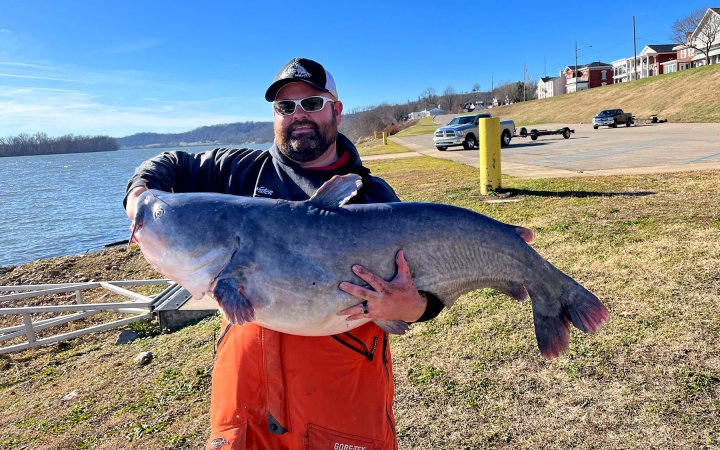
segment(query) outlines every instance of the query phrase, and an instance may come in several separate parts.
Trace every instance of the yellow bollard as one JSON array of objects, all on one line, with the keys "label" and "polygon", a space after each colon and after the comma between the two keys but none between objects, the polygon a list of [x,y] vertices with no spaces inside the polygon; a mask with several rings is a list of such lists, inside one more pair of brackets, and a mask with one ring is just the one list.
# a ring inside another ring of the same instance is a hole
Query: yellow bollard
[{"label": "yellow bollard", "polygon": [[487,196],[490,191],[500,189],[501,175],[500,136],[500,121],[499,117],[479,118],[480,167],[480,172],[481,194]]},{"label": "yellow bollard", "polygon": [[384,145],[388,145],[387,132],[382,131],[382,137],[383,143]]},{"label": "yellow bollard", "polygon": [[378,138],[377,133],[377,131],[372,132],[374,133],[374,139],[377,139]]}]

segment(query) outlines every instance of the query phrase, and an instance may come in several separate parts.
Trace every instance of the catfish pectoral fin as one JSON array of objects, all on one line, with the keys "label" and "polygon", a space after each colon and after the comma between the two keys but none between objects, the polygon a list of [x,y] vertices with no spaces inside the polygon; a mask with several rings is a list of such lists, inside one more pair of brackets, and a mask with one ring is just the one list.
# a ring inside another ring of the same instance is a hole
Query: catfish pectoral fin
[{"label": "catfish pectoral fin", "polygon": [[243,288],[238,281],[231,278],[227,278],[218,280],[213,290],[212,295],[216,300],[229,322],[240,324],[253,321],[255,317],[254,307],[250,301],[243,293]]},{"label": "catfish pectoral fin", "polygon": [[404,334],[408,331],[409,327],[408,323],[401,321],[390,321],[375,319],[374,323],[385,331],[392,334]]}]

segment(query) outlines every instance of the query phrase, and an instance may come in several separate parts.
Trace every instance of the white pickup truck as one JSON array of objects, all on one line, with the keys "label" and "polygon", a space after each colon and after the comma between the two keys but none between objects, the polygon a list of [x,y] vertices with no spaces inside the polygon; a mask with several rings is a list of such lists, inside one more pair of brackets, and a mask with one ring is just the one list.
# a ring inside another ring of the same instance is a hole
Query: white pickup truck
[{"label": "white pickup truck", "polygon": [[[478,143],[478,139],[477,135],[478,131],[479,119],[493,117],[489,114],[485,113],[478,114],[458,116],[454,118],[446,125],[434,131],[433,141],[436,148],[440,151],[444,151],[449,147],[462,145],[464,149],[468,150],[477,148]],[[505,147],[509,144],[516,131],[514,121],[512,120],[503,120],[500,122],[501,140],[501,146]]]}]

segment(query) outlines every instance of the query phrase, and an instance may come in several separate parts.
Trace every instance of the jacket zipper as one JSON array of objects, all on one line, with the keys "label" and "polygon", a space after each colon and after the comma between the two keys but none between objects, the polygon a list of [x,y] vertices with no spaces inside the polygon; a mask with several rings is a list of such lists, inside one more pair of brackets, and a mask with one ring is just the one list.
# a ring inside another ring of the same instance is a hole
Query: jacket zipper
[{"label": "jacket zipper", "polygon": [[[388,382],[389,383],[390,379],[390,375],[388,365],[387,351],[388,349],[388,333],[384,331],[383,336],[383,343],[382,358],[383,364]],[[394,448],[398,448],[397,432],[395,424],[391,416],[389,407],[386,406],[386,418],[390,426],[393,433],[394,444]],[[390,401],[392,402],[392,398]]]},{"label": "jacket zipper", "polygon": [[378,336],[374,336],[372,345],[370,349],[359,339],[350,333],[348,332],[342,334],[344,334],[357,343],[359,347],[355,346],[348,342],[342,339],[340,339],[339,335],[332,335],[331,337],[335,340],[343,345],[367,358],[371,362],[373,361],[378,341]]},{"label": "jacket zipper", "polygon": [[222,341],[229,331],[232,325],[233,324],[229,323],[228,324],[225,329],[221,334],[214,346],[213,353],[213,357],[215,357]]}]

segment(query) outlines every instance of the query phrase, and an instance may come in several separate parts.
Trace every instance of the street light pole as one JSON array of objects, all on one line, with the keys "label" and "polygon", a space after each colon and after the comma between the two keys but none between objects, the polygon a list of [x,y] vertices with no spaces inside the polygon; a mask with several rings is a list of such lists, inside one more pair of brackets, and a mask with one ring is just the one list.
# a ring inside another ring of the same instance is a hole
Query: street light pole
[{"label": "street light pole", "polygon": [[[578,74],[578,49],[577,42],[575,39],[575,88],[575,92],[577,92]],[[589,48],[593,46],[591,45],[588,46],[580,48]]]}]

